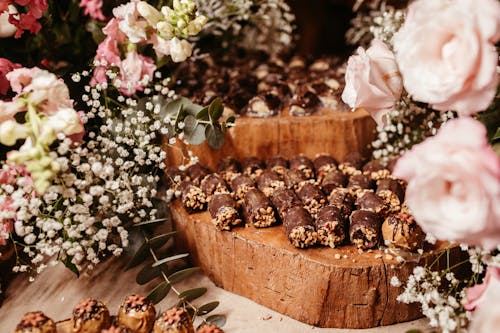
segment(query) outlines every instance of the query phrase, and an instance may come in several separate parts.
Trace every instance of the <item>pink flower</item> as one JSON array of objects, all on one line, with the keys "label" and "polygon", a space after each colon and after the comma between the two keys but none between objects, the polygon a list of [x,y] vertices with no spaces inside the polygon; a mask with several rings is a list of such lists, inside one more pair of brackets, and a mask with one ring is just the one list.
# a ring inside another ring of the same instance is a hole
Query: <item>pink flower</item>
[{"label": "pink flower", "polygon": [[140,55],[135,50],[128,53],[126,58],[120,63],[120,70],[121,90],[124,95],[131,95],[137,91],[137,90],[142,91],[145,86],[152,80],[154,72],[156,69],[153,59]]},{"label": "pink flower", "polygon": [[[479,333],[484,333],[497,332],[500,325],[500,268],[496,267],[488,267],[487,273],[483,285],[485,285],[479,294],[479,298],[473,300],[474,304],[473,305],[476,309],[472,315],[471,322],[469,329],[470,332]],[[467,298],[469,298],[469,291],[467,294]],[[470,297],[478,296],[476,295],[471,295]]]},{"label": "pink flower", "polygon": [[44,12],[48,10],[48,4],[47,0],[15,0],[15,3],[22,6],[28,6],[29,10],[29,13],[35,17],[36,19],[41,18]]},{"label": "pink flower", "polygon": [[87,15],[94,19],[102,21],[103,21],[107,20],[102,11],[103,0],[81,0],[79,6],[83,8],[84,8],[84,15]]},{"label": "pink flower", "polygon": [[500,2],[492,0],[417,0],[410,5],[405,23],[395,36],[394,45],[396,56],[406,89],[415,100],[432,104],[433,108],[443,111],[450,110],[456,111],[461,115],[469,115],[487,109],[495,96],[499,77],[496,70],[498,57],[494,44],[500,40]]},{"label": "pink flower", "polygon": [[30,13],[26,14],[22,13],[24,14],[13,16],[12,14],[9,18],[10,23],[17,27],[17,30],[14,36],[16,38],[20,38],[24,31],[26,30],[33,34],[38,34],[41,29],[41,24],[37,20],[35,16]]},{"label": "pink flower", "polygon": [[119,22],[116,18],[112,18],[108,23],[103,29],[103,33],[107,36],[115,40],[119,43],[121,43],[126,40],[126,36],[119,28]]},{"label": "pink flower", "polygon": [[479,245],[488,250],[496,248],[500,243],[500,159],[488,144],[486,137],[486,130],[482,124],[468,117],[464,117],[450,121],[443,125],[437,135],[415,146],[400,159],[395,166],[394,175],[408,181],[406,196],[407,203],[423,230],[430,233],[439,239],[457,241],[473,245]]},{"label": "pink flower", "polygon": [[147,40],[147,34],[148,22],[144,19],[140,18],[140,15],[137,9],[138,0],[132,0],[132,1],[114,8],[113,13],[114,17],[117,18],[119,28],[128,38],[132,43],[138,43]]},{"label": "pink flower", "polygon": [[384,117],[387,112],[394,107],[395,103],[399,100],[402,90],[402,81],[394,55],[383,42],[374,39],[369,49],[358,48],[357,53],[349,58],[345,77],[346,85],[342,95],[342,100],[352,108],[364,108],[369,112],[379,125],[383,125],[385,122]]},{"label": "pink flower", "polygon": [[486,296],[487,296],[490,289],[496,289],[500,290],[500,267],[495,267],[489,266],[487,269],[486,275],[482,284],[478,284],[472,287],[467,290],[466,298],[467,302],[464,307],[466,311],[472,311],[476,309],[481,307],[483,303]]},{"label": "pink flower", "polygon": [[0,216],[1,214],[0,223],[0,246],[6,245],[6,239],[8,239],[13,228],[13,220],[15,216],[16,208],[13,204],[13,199],[9,196],[3,196],[3,202],[0,203]]},{"label": "pink flower", "polygon": [[112,65],[119,66],[121,61],[120,56],[120,52],[118,48],[118,44],[116,39],[110,36],[108,36],[100,43],[96,52],[95,60],[101,62],[105,62],[105,65],[97,66],[94,72],[92,83],[93,85],[96,82],[100,83],[107,82],[106,70]]},{"label": "pink flower", "polygon": [[20,65],[16,64],[15,64],[4,58],[0,58],[0,94],[5,95],[8,91],[10,87],[10,84],[6,77],[6,74],[13,70],[13,69],[20,68]]}]

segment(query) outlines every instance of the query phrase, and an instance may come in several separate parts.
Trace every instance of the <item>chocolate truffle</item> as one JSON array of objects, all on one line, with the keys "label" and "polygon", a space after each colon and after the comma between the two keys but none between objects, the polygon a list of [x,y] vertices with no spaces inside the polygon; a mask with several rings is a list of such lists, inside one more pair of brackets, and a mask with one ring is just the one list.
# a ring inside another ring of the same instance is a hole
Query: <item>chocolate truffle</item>
[{"label": "chocolate truffle", "polygon": [[193,183],[195,185],[199,186],[203,178],[204,178],[209,174],[212,172],[207,168],[199,163],[196,163],[186,168],[186,172],[189,178]]},{"label": "chocolate truffle", "polygon": [[280,177],[277,173],[271,170],[267,169],[256,179],[257,186],[265,195],[269,197],[276,189],[280,188],[285,187],[284,181]]},{"label": "chocolate truffle", "polygon": [[244,203],[245,217],[250,223],[256,227],[268,227],[276,223],[276,219],[273,208],[269,200],[260,190],[256,189],[251,189],[244,195]]},{"label": "chocolate truffle", "polygon": [[179,189],[181,192],[181,200],[184,207],[186,211],[190,214],[201,211],[205,210],[206,206],[207,200],[205,193],[199,187],[188,181],[185,181],[179,185]]},{"label": "chocolate truffle", "polygon": [[293,246],[300,248],[305,248],[314,245],[317,241],[317,234],[314,227],[314,222],[307,210],[300,206],[295,206],[286,211],[283,217],[283,223],[287,237]]},{"label": "chocolate truffle", "polygon": [[210,323],[203,323],[196,331],[196,333],[224,333],[224,331],[222,329],[215,325]]},{"label": "chocolate truffle", "polygon": [[182,308],[175,307],[162,313],[159,317],[155,322],[153,330],[153,333],[194,333],[194,329],[191,317],[187,311]]},{"label": "chocolate truffle", "polygon": [[346,236],[346,220],[342,214],[340,209],[331,205],[323,207],[318,213],[315,221],[315,225],[317,233],[318,243],[333,248],[341,243],[345,240]]},{"label": "chocolate truffle", "polygon": [[314,165],[312,161],[310,159],[303,155],[299,155],[290,159],[289,163],[290,165],[290,169],[293,170],[297,170],[301,171],[304,175],[306,179],[310,179],[314,178],[315,173],[314,170]]},{"label": "chocolate truffle", "polygon": [[73,310],[71,321],[71,333],[92,333],[97,332],[110,326],[110,315],[108,310],[102,302],[88,298],[90,299],[81,300]]},{"label": "chocolate truffle", "polygon": [[282,177],[285,173],[287,168],[288,168],[288,160],[280,156],[274,156],[269,159],[267,164],[267,168],[275,172]]},{"label": "chocolate truffle", "polygon": [[217,229],[222,230],[230,230],[232,226],[239,225],[242,221],[239,215],[236,201],[233,198],[231,194],[227,193],[222,193],[218,194],[214,194],[211,201],[209,201],[208,208],[210,214],[213,222]]},{"label": "chocolate truffle", "polygon": [[350,217],[350,240],[352,244],[356,245],[356,247],[363,250],[367,249],[371,249],[379,245],[381,238],[381,226],[382,222],[380,216],[374,212],[362,210],[357,210],[352,213]]},{"label": "chocolate truffle", "polygon": [[326,204],[327,200],[326,196],[323,193],[316,185],[309,183],[304,183],[299,189],[297,192],[298,197],[300,198],[303,204],[305,209],[312,215],[310,216],[315,216],[322,207]]},{"label": "chocolate truffle", "polygon": [[54,321],[46,316],[40,310],[35,312],[29,312],[24,315],[21,320],[16,327],[15,333],[57,333],[56,329],[56,325]]},{"label": "chocolate truffle", "polygon": [[271,200],[279,215],[282,219],[287,210],[293,207],[298,206],[302,206],[302,203],[293,190],[286,188],[280,188],[274,192],[271,196]]},{"label": "chocolate truffle", "polygon": [[393,214],[387,217],[382,225],[382,233],[385,245],[392,247],[402,248],[403,249],[413,251],[419,248],[421,248],[425,239],[425,235],[416,222],[413,216],[407,213],[399,213],[397,214]]},{"label": "chocolate truffle", "polygon": [[333,169],[326,173],[320,183],[323,191],[327,194],[329,194],[336,188],[340,187],[344,187],[347,183],[347,179],[345,175],[339,170],[337,169]]},{"label": "chocolate truffle", "polygon": [[325,154],[321,154],[317,155],[313,162],[317,177],[318,182],[321,183],[321,182],[325,175],[326,174],[331,171],[337,169],[338,162],[332,156]]},{"label": "chocolate truffle", "polygon": [[204,193],[208,202],[213,194],[224,193],[228,193],[229,191],[227,184],[223,178],[217,174],[213,173],[208,175],[201,181],[200,188]]},{"label": "chocolate truffle", "polygon": [[149,333],[153,327],[156,314],[155,308],[152,302],[148,301],[145,297],[135,294],[127,297],[119,308],[117,319],[118,323],[129,329],[135,333]]}]

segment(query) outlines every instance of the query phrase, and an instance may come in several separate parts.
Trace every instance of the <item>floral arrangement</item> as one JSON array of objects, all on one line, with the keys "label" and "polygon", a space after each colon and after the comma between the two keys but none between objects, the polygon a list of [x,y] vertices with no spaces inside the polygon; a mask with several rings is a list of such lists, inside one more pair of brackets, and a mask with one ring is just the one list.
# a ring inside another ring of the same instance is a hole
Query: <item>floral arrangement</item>
[{"label": "floral arrangement", "polygon": [[[129,2],[96,0],[68,1],[32,0],[8,0],[0,4],[0,35],[9,47],[1,48],[0,75],[0,252],[10,245],[15,249],[15,272],[28,272],[33,276],[49,265],[62,262],[77,274],[96,265],[108,254],[119,256],[128,248],[138,227],[145,227],[146,247],[151,247],[153,255],[171,235],[161,235],[155,240],[147,228],[154,223],[165,221],[165,213],[158,202],[168,201],[173,193],[161,189],[160,183],[165,175],[167,156],[161,145],[181,142],[187,145],[198,144],[206,140],[213,147],[221,146],[226,128],[233,126],[234,118],[224,115],[219,100],[206,107],[195,105],[172,90],[170,75],[176,63],[187,61],[194,54],[201,54],[204,39],[224,41],[235,40],[216,34],[217,27],[226,26],[235,31],[257,29],[270,37],[258,41],[263,43],[280,35],[281,45],[256,44],[258,48],[272,53],[291,44],[291,31],[275,31],[277,22],[292,22],[288,7],[281,0],[213,2],[215,9],[210,9],[210,2],[183,0],[149,2],[134,0]],[[54,43],[43,51],[42,42],[60,32]],[[67,54],[59,54],[71,41],[76,45]],[[168,280],[155,298],[164,298]],[[262,18],[271,22],[264,27],[256,24]],[[161,261],[155,268],[156,277],[163,266]],[[84,60],[72,64],[71,57]],[[271,13],[264,8],[274,8]],[[155,256],[154,261],[164,260]]]},{"label": "floral arrangement", "polygon": [[[408,182],[406,198],[409,207],[430,241],[434,238],[459,243],[462,250],[467,251],[469,258],[456,266],[469,264],[473,275],[464,279],[457,277],[455,266],[436,271],[433,267],[416,267],[398,299],[406,303],[420,302],[423,314],[429,318],[431,326],[441,328],[443,332],[460,331],[469,326],[471,332],[492,332],[499,319],[498,312],[500,297],[500,160],[498,147],[500,136],[500,113],[498,106],[499,77],[497,44],[500,40],[500,3],[493,0],[415,0],[405,9],[396,9],[384,3],[367,14],[360,14],[354,21],[355,27],[347,33],[353,42],[366,42],[367,36],[374,36],[368,49],[361,47],[349,59],[346,71],[346,86],[341,97],[351,108],[365,108],[377,122],[379,135],[373,144],[375,157],[388,159],[401,156],[395,166],[394,175]],[[405,282],[393,277],[392,285],[398,287]]]}]

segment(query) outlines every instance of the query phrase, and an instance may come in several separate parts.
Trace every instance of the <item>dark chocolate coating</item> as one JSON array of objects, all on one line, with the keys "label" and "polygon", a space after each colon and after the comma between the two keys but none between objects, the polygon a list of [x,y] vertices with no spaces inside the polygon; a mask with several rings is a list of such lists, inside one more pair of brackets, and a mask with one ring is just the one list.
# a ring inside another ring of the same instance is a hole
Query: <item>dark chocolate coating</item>
[{"label": "dark chocolate coating", "polygon": [[312,161],[310,159],[303,155],[299,155],[290,159],[289,164],[290,162],[290,169],[293,170],[297,170],[302,171],[302,172],[307,179],[311,179],[314,178],[314,165]]},{"label": "dark chocolate coating", "polygon": [[307,179],[302,171],[295,169],[289,169],[284,173],[284,178],[285,186],[292,189],[297,189],[299,185],[303,182],[307,181]]},{"label": "dark chocolate coating", "polygon": [[373,189],[375,184],[374,182],[369,175],[365,174],[354,174],[356,175],[352,175],[349,179],[348,187],[350,188],[357,189]]},{"label": "dark chocolate coating", "polygon": [[329,202],[340,209],[344,217],[347,218],[349,217],[351,213],[355,203],[355,199],[348,189],[342,188],[335,188],[330,194],[328,198]]},{"label": "dark chocolate coating", "polygon": [[421,229],[415,221],[414,217],[412,215],[405,213],[399,213],[397,214],[392,214],[388,216],[382,225],[382,233],[385,245],[392,247],[396,247],[412,251],[422,247],[425,237],[425,235]]},{"label": "dark chocolate coating", "polygon": [[287,236],[294,247],[304,248],[313,245],[317,242],[317,235],[314,227],[314,223],[313,219],[309,213],[303,207],[299,206],[295,206],[287,210],[283,217],[283,222]]},{"label": "dark chocolate coating", "polygon": [[398,180],[393,179],[389,178],[384,178],[386,179],[381,179],[377,181],[377,194],[385,190],[391,191],[393,193],[399,198],[400,203],[404,202],[405,193],[405,189],[404,188]]},{"label": "dark chocolate coating", "polygon": [[271,170],[267,169],[259,176],[258,176],[256,180],[257,186],[266,196],[270,196],[277,188],[284,187],[285,185],[278,174]]},{"label": "dark chocolate coating", "polygon": [[324,192],[328,194],[331,193],[333,189],[340,187],[344,187],[347,183],[347,177],[340,170],[336,169],[332,170],[331,170],[325,174],[321,182],[321,186]]},{"label": "dark chocolate coating", "polygon": [[214,174],[207,175],[201,182],[200,188],[204,192],[207,197],[207,198],[211,196],[215,193],[218,193],[229,192],[229,190],[226,182],[218,175],[214,173]]},{"label": "dark chocolate coating", "polygon": [[351,166],[358,170],[361,170],[367,161],[367,159],[357,152],[350,152],[344,159],[343,164],[347,166]]},{"label": "dark chocolate coating", "polygon": [[186,168],[186,172],[189,177],[189,178],[193,183],[194,185],[198,185],[201,183],[202,179],[206,177],[207,175],[211,173],[211,172],[208,168],[204,166],[199,163],[196,163]]},{"label": "dark chocolate coating", "polygon": [[382,220],[379,214],[370,211],[362,210],[355,210],[350,217],[350,241],[360,249],[370,249],[379,245],[381,238],[381,230]]},{"label": "dark chocolate coating", "polygon": [[190,214],[201,211],[205,210],[206,206],[206,196],[200,188],[192,183],[193,182],[185,181],[179,185],[179,189],[181,192],[181,200],[184,207],[186,211]]},{"label": "dark chocolate coating", "polygon": [[313,216],[318,213],[319,209],[324,206],[327,201],[326,197],[323,193],[316,185],[309,183],[304,183],[297,192],[298,197],[300,198],[304,205],[304,207]]},{"label": "dark chocolate coating", "polygon": [[302,206],[302,203],[294,191],[290,189],[286,188],[280,188],[273,192],[270,198],[272,203],[276,209],[280,217],[283,218],[283,216],[286,212],[289,209],[296,206]]},{"label": "dark chocolate coating", "polygon": [[382,160],[371,160],[364,165],[362,169],[363,172],[370,172],[368,173],[376,172],[384,170],[386,170],[386,168],[383,163]]},{"label": "dark chocolate coating", "polygon": [[318,233],[318,242],[326,246],[334,247],[340,244],[345,240],[346,236],[346,220],[341,211],[338,207],[332,205],[328,205],[322,208],[321,208],[317,215],[315,222],[316,229]]},{"label": "dark chocolate coating", "polygon": [[250,117],[257,117],[261,118],[270,117],[276,115],[280,110],[279,106],[280,102],[276,103],[276,97],[270,97],[276,95],[270,94],[261,94],[254,97],[248,102],[248,106],[245,113],[245,116]]},{"label": "dark chocolate coating", "polygon": [[371,191],[367,191],[357,198],[356,205],[358,209],[371,211],[380,214],[384,214],[387,212],[388,208],[385,200],[373,192]]},{"label": "dark chocolate coating", "polygon": [[226,193],[222,193],[218,194],[214,194],[208,204],[208,209],[214,223],[216,227],[220,230],[230,230],[232,226],[237,225],[241,223],[241,219],[238,213],[237,203],[230,194]]},{"label": "dark chocolate coating", "polygon": [[177,168],[169,168],[166,172],[164,178],[165,184],[167,188],[171,188],[175,190],[180,183],[185,180],[187,176],[186,172],[182,171]]},{"label": "dark chocolate coating", "polygon": [[231,188],[233,192],[236,196],[237,198],[242,199],[248,190],[252,188],[255,188],[255,184],[253,180],[250,176],[246,175],[240,175],[236,177],[231,181]]},{"label": "dark chocolate coating", "polygon": [[276,219],[274,214],[274,210],[269,199],[259,190],[254,188],[249,190],[244,197],[244,202],[245,216],[248,220],[252,224],[257,227],[267,227],[275,223]]},{"label": "dark chocolate coating", "polygon": [[285,172],[289,165],[288,160],[280,156],[273,156],[268,160],[267,164],[267,168],[274,171],[280,175],[284,175]]},{"label": "dark chocolate coating", "polygon": [[244,159],[243,159],[241,163],[242,167],[242,173],[246,175],[253,176],[258,176],[262,171],[265,167],[265,165],[263,161],[256,157],[249,157]]},{"label": "dark chocolate coating", "polygon": [[326,173],[336,168],[338,164],[338,162],[331,155],[321,154],[314,159],[313,164],[316,171],[317,176],[318,180],[320,180],[321,181]]},{"label": "dark chocolate coating", "polygon": [[226,157],[218,162],[217,167],[217,171],[220,173],[232,172],[233,173],[239,173],[241,170],[241,166],[239,162],[239,161],[232,157]]}]

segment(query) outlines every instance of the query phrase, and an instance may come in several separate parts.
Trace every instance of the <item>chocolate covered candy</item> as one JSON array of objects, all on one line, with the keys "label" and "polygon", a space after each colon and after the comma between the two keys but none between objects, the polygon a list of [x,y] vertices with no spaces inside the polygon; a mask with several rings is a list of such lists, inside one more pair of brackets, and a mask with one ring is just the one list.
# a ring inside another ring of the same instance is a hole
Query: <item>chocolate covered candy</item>
[{"label": "chocolate covered candy", "polygon": [[292,189],[297,190],[304,182],[308,182],[306,177],[302,171],[297,169],[288,169],[285,173],[283,178],[286,187]]},{"label": "chocolate covered candy", "polygon": [[288,162],[289,161],[284,158],[280,156],[273,156],[268,160],[267,165],[267,169],[271,170],[275,172],[282,177],[283,177],[289,164]]},{"label": "chocolate covered candy", "polygon": [[315,169],[318,182],[321,183],[325,175],[326,174],[331,171],[337,169],[338,162],[332,156],[325,154],[321,154],[317,155],[313,162],[314,168]]},{"label": "chocolate covered candy", "polygon": [[224,333],[224,331],[222,329],[215,325],[211,323],[203,323],[196,331],[196,333]]},{"label": "chocolate covered candy", "polygon": [[208,204],[208,209],[211,216],[213,222],[217,229],[222,230],[230,230],[234,226],[240,224],[242,221],[239,215],[236,201],[233,198],[231,194],[227,193],[221,193],[219,194],[214,194]]},{"label": "chocolate covered candy", "polygon": [[373,191],[369,190],[360,195],[356,200],[356,205],[358,209],[371,211],[381,215],[385,215],[389,210],[389,206],[384,199],[373,192]]},{"label": "chocolate covered candy", "polygon": [[382,219],[378,214],[370,211],[362,210],[355,210],[350,217],[349,234],[351,243],[355,245],[358,248],[363,250],[370,249],[377,247],[382,239],[381,230]]},{"label": "chocolate covered candy", "polygon": [[343,243],[346,237],[346,220],[339,208],[332,205],[327,205],[319,210],[317,217],[315,221],[315,225],[317,233],[318,243],[333,248]]},{"label": "chocolate covered candy", "polygon": [[265,167],[265,165],[263,161],[256,157],[249,157],[244,159],[243,159],[241,163],[242,167],[242,173],[251,177],[254,179],[260,175],[263,171]]},{"label": "chocolate covered candy", "polygon": [[109,327],[111,323],[109,311],[103,303],[94,299],[90,299],[81,300],[73,310],[70,322],[72,333],[89,333],[98,332]]},{"label": "chocolate covered candy", "polygon": [[245,195],[250,189],[255,188],[255,183],[251,177],[247,175],[239,175],[234,178],[231,182],[231,188],[237,200],[242,202]]},{"label": "chocolate covered candy", "polygon": [[287,210],[293,207],[302,206],[302,202],[301,201],[293,190],[286,188],[280,188],[274,192],[271,196],[271,200],[279,215],[282,219]]},{"label": "chocolate covered candy", "polygon": [[382,233],[385,246],[401,248],[407,250],[414,251],[417,249],[422,248],[425,238],[425,234],[415,221],[414,217],[408,213],[396,213],[388,216],[382,225]]},{"label": "chocolate covered candy", "polygon": [[57,333],[56,326],[55,322],[40,311],[33,312],[29,312],[25,314],[17,325],[15,329],[14,333]]},{"label": "chocolate covered candy", "polygon": [[403,204],[405,195],[405,190],[401,182],[395,179],[389,178],[385,178],[377,181],[377,189],[376,193],[381,196],[384,197],[388,196],[386,192],[391,192],[395,194],[399,200],[399,204]]},{"label": "chocolate covered candy", "polygon": [[153,327],[156,316],[156,311],[154,305],[144,297],[136,294],[125,297],[125,299],[118,311],[117,318],[117,322],[135,333],[149,333]]},{"label": "chocolate covered candy", "polygon": [[204,178],[209,174],[212,172],[207,168],[199,163],[196,163],[186,168],[186,173],[193,184],[199,186],[203,178]]},{"label": "chocolate covered candy", "polygon": [[219,161],[217,165],[217,171],[226,182],[229,182],[241,172],[241,165],[238,160],[232,157],[228,157]]},{"label": "chocolate covered candy", "polygon": [[259,190],[254,188],[249,190],[244,197],[244,202],[245,216],[250,223],[256,227],[268,227],[276,223],[276,219],[272,205],[268,198]]},{"label": "chocolate covered candy", "polygon": [[194,329],[191,317],[187,311],[182,308],[175,307],[162,313],[159,317],[155,322],[153,330],[153,333],[194,333]]},{"label": "chocolate covered candy", "polygon": [[179,189],[181,192],[181,199],[184,209],[190,214],[201,211],[205,210],[206,206],[207,200],[205,193],[201,189],[201,188],[188,181],[185,181],[179,185]]},{"label": "chocolate covered candy", "polygon": [[324,193],[329,194],[336,188],[340,187],[344,187],[347,183],[347,177],[340,170],[336,169],[332,169],[324,175],[322,180],[321,181],[321,187],[324,192]]},{"label": "chocolate covered candy", "polygon": [[317,186],[311,183],[304,183],[299,189],[297,192],[298,197],[300,198],[303,204],[305,209],[313,216],[317,214],[320,208],[321,208],[326,204],[327,200],[326,196],[323,193]]},{"label": "chocolate covered candy", "polygon": [[355,191],[359,190],[368,189],[373,189],[375,184],[371,177],[369,175],[360,173],[361,174],[355,174],[350,176],[348,184],[348,187]]},{"label": "chocolate covered candy", "polygon": [[328,200],[331,205],[338,207],[341,211],[343,217],[347,219],[350,215],[354,207],[355,201],[356,200],[352,193],[348,189],[344,188],[337,188],[332,191],[328,197]]},{"label": "chocolate covered candy", "polygon": [[283,216],[283,223],[287,237],[293,246],[300,248],[307,248],[317,243],[317,234],[314,227],[314,221],[310,214],[302,206],[296,206],[288,209]]},{"label": "chocolate covered candy", "polygon": [[314,170],[314,165],[312,161],[310,159],[303,155],[299,155],[290,159],[289,163],[290,165],[290,169],[293,170],[297,170],[301,171],[304,175],[306,179],[310,179],[314,178],[315,175]]},{"label": "chocolate covered candy", "polygon": [[256,179],[257,186],[265,195],[269,197],[277,188],[285,187],[285,183],[276,172],[271,170],[267,169]]},{"label": "chocolate covered candy", "polygon": [[200,187],[207,199],[209,201],[213,194],[224,193],[228,193],[229,189],[224,179],[220,176],[216,174],[210,174],[205,177],[201,182]]}]

